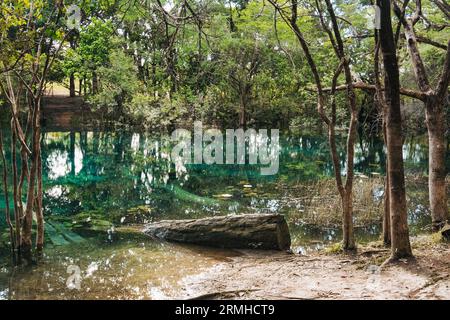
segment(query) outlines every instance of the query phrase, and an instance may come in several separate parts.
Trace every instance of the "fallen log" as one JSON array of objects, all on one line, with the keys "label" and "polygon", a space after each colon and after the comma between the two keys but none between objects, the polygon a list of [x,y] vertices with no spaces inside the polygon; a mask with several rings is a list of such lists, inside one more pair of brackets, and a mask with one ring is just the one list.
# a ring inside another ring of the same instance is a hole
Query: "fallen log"
[{"label": "fallen log", "polygon": [[175,242],[195,244],[215,247],[228,248],[244,248],[268,250],[289,250],[291,242],[288,226],[283,216],[276,214],[245,214],[247,215],[222,216],[191,220],[166,220],[149,224],[144,229],[144,233],[152,237],[157,239]]}]

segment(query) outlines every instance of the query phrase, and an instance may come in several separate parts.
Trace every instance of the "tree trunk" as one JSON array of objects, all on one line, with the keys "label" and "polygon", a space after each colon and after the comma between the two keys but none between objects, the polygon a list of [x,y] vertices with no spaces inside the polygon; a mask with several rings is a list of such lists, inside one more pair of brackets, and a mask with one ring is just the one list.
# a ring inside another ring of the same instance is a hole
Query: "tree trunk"
[{"label": "tree trunk", "polygon": [[[74,73],[73,71],[70,75],[69,80],[69,91],[70,97],[75,97],[76,94],[75,89],[75,78]],[[69,44],[71,49],[75,50],[76,48],[75,34],[71,32]]]},{"label": "tree trunk", "polygon": [[347,141],[347,175],[345,185],[345,195],[343,201],[342,200],[343,206],[343,249],[347,251],[356,249],[356,244],[354,236],[353,217],[353,188],[354,166],[354,146],[357,132],[356,128],[357,124],[357,115],[356,110],[352,106],[351,110],[352,116],[351,114],[350,127],[348,132]]},{"label": "tree trunk", "polygon": [[2,161],[3,171],[2,169],[3,179],[3,185],[5,200],[5,220],[9,229],[10,240],[11,244],[11,249],[13,253],[15,248],[14,229],[11,220],[9,200],[8,186],[7,175],[8,175],[7,168],[7,164],[4,152],[3,143],[3,135],[1,129],[2,129],[0,126],[0,156]]},{"label": "tree trunk", "polygon": [[21,245],[21,249],[25,256],[25,258],[28,258],[31,252],[32,246],[32,234],[33,212],[33,208],[35,204],[35,200],[36,178],[38,174],[38,169],[40,149],[40,102],[39,99],[33,100],[34,114],[32,125],[33,126],[32,135],[32,146],[31,165],[27,188],[27,201],[22,226]]},{"label": "tree trunk", "polygon": [[39,147],[39,151],[37,165],[38,166],[37,171],[37,184],[36,207],[36,217],[37,227],[36,244],[36,248],[38,251],[42,251],[44,246],[44,231],[45,233],[44,227],[43,204],[43,196],[42,173],[42,163],[41,150]]},{"label": "tree trunk", "polygon": [[70,97],[75,97],[76,93],[75,88],[75,78],[73,73],[72,73],[69,78],[69,87]]},{"label": "tree trunk", "polygon": [[80,96],[82,95],[83,81],[82,79],[79,79],[79,93],[78,91],[79,95]]},{"label": "tree trunk", "polygon": [[246,101],[245,94],[241,94],[240,101],[239,121],[239,125],[241,128],[245,128],[246,126]]},{"label": "tree trunk", "polygon": [[16,249],[20,255],[21,231],[21,221],[22,213],[20,209],[21,198],[19,197],[18,186],[18,177],[16,151],[17,138],[16,131],[16,124],[11,120],[11,130],[12,134],[11,145],[11,156],[13,179],[13,201],[14,207],[15,233],[15,237],[16,237],[15,241]]},{"label": "tree trunk", "polygon": [[[345,187],[344,188],[345,192],[340,192],[342,198],[343,210],[343,250],[352,250],[356,249],[356,245],[354,237],[353,226],[353,189],[354,167],[354,147],[357,133],[358,115],[358,111],[350,66],[350,61],[346,56],[344,45],[336,15],[331,0],[325,0],[327,10],[331,20],[332,29],[330,29],[325,21],[322,12],[320,16],[322,26],[328,34],[329,38],[333,45],[336,56],[341,60],[333,78],[332,85],[333,102],[332,103],[332,118],[329,126],[334,128],[336,124],[336,104],[335,97],[337,82],[340,73],[344,70],[345,79],[347,86],[346,94],[349,110],[351,114],[346,146],[347,156],[347,167]],[[335,165],[335,176],[340,175],[340,167]],[[331,149],[333,153],[337,152],[335,147]],[[332,158],[338,158],[336,153]],[[342,185],[341,178],[338,183]]]},{"label": "tree trunk", "polygon": [[[389,169],[389,163],[387,159],[385,164],[386,168],[385,186],[384,191],[384,203],[383,226],[383,242],[385,246],[391,246],[391,237],[390,214],[390,199],[389,194],[390,194]],[[387,146],[387,136],[385,118],[386,118],[385,111],[383,113],[383,132],[384,142]]]},{"label": "tree trunk", "polygon": [[92,94],[94,94],[98,93],[98,76],[96,72],[94,71],[92,74]]},{"label": "tree trunk", "polygon": [[445,184],[446,169],[445,166],[445,116],[444,107],[447,103],[448,86],[450,81],[450,40],[448,40],[446,56],[444,63],[442,72],[434,89],[431,88],[426,69],[417,44],[417,38],[414,28],[415,23],[423,16],[419,15],[412,19],[406,19],[402,16],[400,8],[394,3],[394,9],[402,24],[404,26],[406,41],[414,72],[417,85],[422,92],[427,96],[425,100],[427,125],[429,138],[429,191],[430,207],[432,215],[433,229],[436,230],[443,226],[445,221],[448,217],[447,201],[446,197]]},{"label": "tree trunk", "polygon": [[69,158],[71,169],[70,171],[72,176],[75,176],[75,141],[76,139],[75,132],[71,132],[69,135],[70,142],[69,143]]},{"label": "tree trunk", "polygon": [[391,222],[391,258],[394,260],[412,256],[407,219],[407,213],[405,187],[404,171],[402,151],[403,144],[402,137],[402,123],[400,105],[400,93],[399,70],[396,53],[396,49],[391,22],[391,0],[384,1],[378,0],[377,3],[381,9],[381,21],[380,42],[382,51],[385,74],[384,80],[385,94],[385,100],[388,108],[386,116],[387,150],[387,156],[389,165],[388,172],[390,187],[389,193]]},{"label": "tree trunk", "polygon": [[223,216],[192,220],[167,220],[149,224],[145,228],[144,233],[158,239],[176,242],[226,248],[243,248],[273,250],[289,250],[291,242],[288,226],[283,216],[276,214],[245,214],[247,215]]},{"label": "tree trunk", "polygon": [[347,251],[350,250],[355,250],[356,246],[353,229],[353,223],[352,218],[353,214],[352,209],[353,209],[352,200],[352,192],[346,194],[342,202],[343,204],[343,243],[342,248]]},{"label": "tree trunk", "polygon": [[426,103],[426,121],[428,130],[429,146],[429,197],[433,230],[437,231],[444,226],[448,218],[448,213],[446,189],[446,167],[445,163],[446,151],[445,122],[445,113],[442,105],[434,105],[433,101],[430,97],[431,101]]}]

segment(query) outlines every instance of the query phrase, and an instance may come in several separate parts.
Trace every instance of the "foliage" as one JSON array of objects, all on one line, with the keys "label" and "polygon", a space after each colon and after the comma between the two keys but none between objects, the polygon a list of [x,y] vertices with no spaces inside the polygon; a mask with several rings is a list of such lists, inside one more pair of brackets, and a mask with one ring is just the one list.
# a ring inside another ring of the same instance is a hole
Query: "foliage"
[{"label": "foliage", "polygon": [[138,91],[140,84],[136,74],[136,68],[131,58],[121,51],[116,49],[109,54],[109,60],[108,64],[98,67],[96,72],[101,80],[101,89],[98,93],[91,96],[89,100],[94,107],[105,107],[108,112],[113,112],[116,107],[121,107],[126,101],[130,100],[131,95]]}]

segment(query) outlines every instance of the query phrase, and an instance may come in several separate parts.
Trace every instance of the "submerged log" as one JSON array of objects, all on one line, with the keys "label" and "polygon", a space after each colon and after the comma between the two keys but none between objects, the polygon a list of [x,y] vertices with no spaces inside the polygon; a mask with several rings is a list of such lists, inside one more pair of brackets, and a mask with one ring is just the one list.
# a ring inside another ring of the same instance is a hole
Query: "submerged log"
[{"label": "submerged log", "polygon": [[245,214],[247,215],[222,216],[191,220],[166,220],[149,224],[144,228],[144,233],[154,238],[175,242],[195,244],[215,247],[228,248],[244,248],[270,250],[289,250],[291,242],[288,226],[283,216],[276,214]]}]

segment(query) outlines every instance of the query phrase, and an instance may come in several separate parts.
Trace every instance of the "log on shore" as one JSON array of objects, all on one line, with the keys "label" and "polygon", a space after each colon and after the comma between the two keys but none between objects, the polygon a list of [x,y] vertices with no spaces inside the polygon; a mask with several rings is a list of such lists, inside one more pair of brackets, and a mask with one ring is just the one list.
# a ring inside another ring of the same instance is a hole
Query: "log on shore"
[{"label": "log on shore", "polygon": [[244,214],[246,215],[222,216],[191,220],[166,220],[149,224],[144,229],[144,233],[154,238],[167,241],[193,244],[224,248],[249,249],[274,250],[289,250],[291,242],[288,226],[283,216],[276,214]]}]

